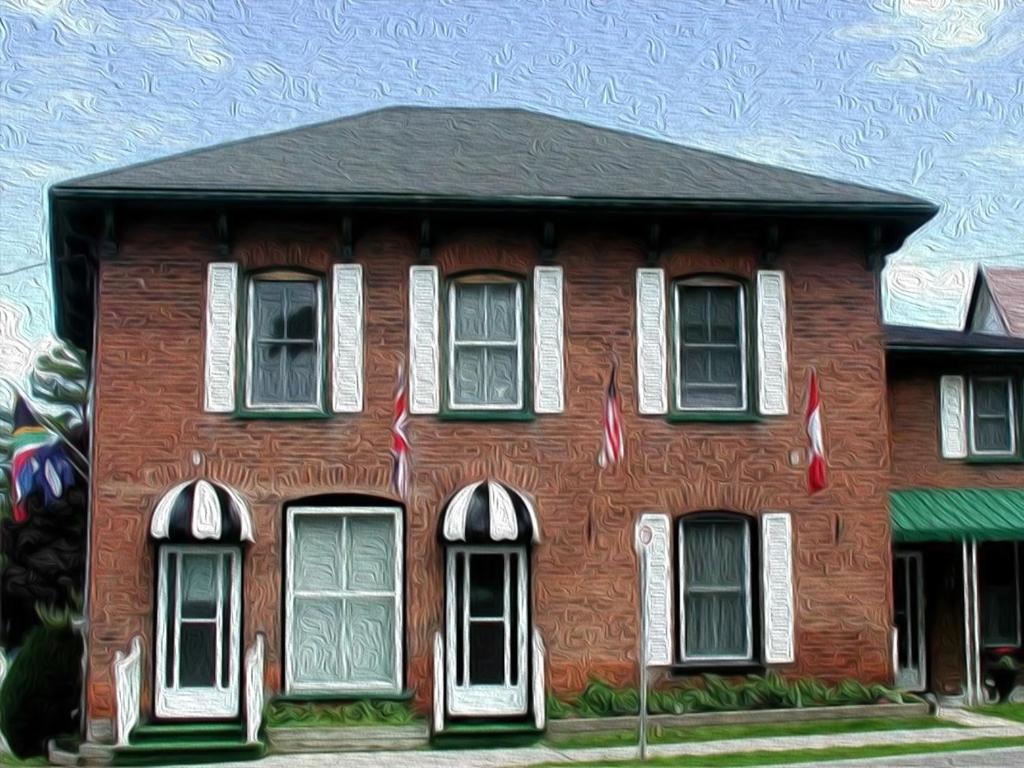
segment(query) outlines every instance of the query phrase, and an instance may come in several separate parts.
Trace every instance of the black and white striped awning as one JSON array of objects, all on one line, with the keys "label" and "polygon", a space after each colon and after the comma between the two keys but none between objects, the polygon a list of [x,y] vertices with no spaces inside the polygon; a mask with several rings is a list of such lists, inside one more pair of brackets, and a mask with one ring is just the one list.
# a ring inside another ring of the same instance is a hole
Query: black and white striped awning
[{"label": "black and white striped awning", "polygon": [[442,514],[440,534],[443,541],[453,543],[538,542],[540,533],[533,505],[523,494],[495,480],[486,480],[473,483],[461,489],[451,497]]},{"label": "black and white striped awning", "polygon": [[154,539],[183,542],[192,541],[204,541],[237,542],[254,540],[252,522],[247,506],[237,492],[227,486],[202,479],[194,479],[180,484],[169,490],[159,501],[152,516],[150,532]]}]

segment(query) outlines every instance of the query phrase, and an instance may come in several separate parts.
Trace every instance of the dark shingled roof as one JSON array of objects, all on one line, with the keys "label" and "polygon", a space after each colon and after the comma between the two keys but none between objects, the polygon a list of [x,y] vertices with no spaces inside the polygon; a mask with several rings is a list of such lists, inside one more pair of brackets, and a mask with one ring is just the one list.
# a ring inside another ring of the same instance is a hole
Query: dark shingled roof
[{"label": "dark shingled roof", "polygon": [[908,326],[887,325],[885,328],[887,349],[894,352],[921,353],[931,352],[942,353],[986,353],[1024,355],[1024,338],[1019,338],[974,332],[966,332],[955,330],[936,329]]},{"label": "dark shingled roof", "polygon": [[436,203],[488,202],[512,205],[588,203],[631,206],[656,204],[669,208],[737,208],[783,212],[883,213],[914,218],[919,225],[937,212],[933,204],[913,197],[752,162],[647,137],[520,109],[394,107],[212,147],[65,182],[53,188],[57,197],[188,197],[221,196],[227,199],[320,197],[338,201]]}]

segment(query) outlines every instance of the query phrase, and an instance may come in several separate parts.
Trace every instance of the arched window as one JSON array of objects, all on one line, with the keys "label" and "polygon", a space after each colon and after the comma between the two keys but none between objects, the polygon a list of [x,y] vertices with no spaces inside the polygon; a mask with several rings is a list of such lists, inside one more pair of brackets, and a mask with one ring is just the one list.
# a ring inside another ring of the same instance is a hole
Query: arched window
[{"label": "arched window", "polygon": [[679,535],[680,655],[682,662],[752,661],[754,657],[754,609],[752,528],[751,521],[740,515],[714,512],[686,515],[679,522]]}]

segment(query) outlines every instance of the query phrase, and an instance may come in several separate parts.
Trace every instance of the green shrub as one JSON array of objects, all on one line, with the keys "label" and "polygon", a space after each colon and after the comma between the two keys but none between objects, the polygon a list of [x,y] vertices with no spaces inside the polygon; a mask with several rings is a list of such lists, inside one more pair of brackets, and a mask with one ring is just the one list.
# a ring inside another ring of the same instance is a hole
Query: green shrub
[{"label": "green shrub", "polygon": [[14,754],[21,758],[44,754],[48,739],[77,731],[76,712],[80,705],[81,679],[81,641],[66,622],[62,625],[47,622],[30,630],[22,647],[11,663],[0,692],[0,726]]},{"label": "green shrub", "polygon": [[321,727],[387,725],[406,725],[421,719],[404,701],[365,699],[347,702],[327,701],[272,701],[266,707],[265,722],[268,727],[293,727],[314,726]]}]

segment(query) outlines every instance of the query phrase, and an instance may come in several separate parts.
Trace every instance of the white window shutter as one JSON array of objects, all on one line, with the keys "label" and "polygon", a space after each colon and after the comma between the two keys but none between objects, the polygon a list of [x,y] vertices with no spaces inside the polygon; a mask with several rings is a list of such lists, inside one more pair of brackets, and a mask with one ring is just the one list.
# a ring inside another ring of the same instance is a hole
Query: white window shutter
[{"label": "white window shutter", "polygon": [[363,407],[364,375],[364,356],[363,325],[364,321],[363,280],[362,266],[358,264],[335,264],[332,273],[331,367],[332,375],[332,411],[342,413],[360,412]]},{"label": "white window shutter", "polygon": [[791,514],[782,512],[762,513],[761,524],[764,613],[764,650],[766,663],[773,664],[792,663],[795,658],[794,643],[794,627],[795,605],[792,556],[793,540]]},{"label": "white window shutter", "polygon": [[789,402],[786,285],[784,272],[775,270],[760,270],[756,280],[757,297],[756,305],[757,319],[757,345],[759,408],[760,413],[766,415],[787,415]]},{"label": "white window shutter", "polygon": [[235,410],[238,291],[238,264],[233,262],[215,262],[208,265],[207,275],[206,306],[204,391],[204,410],[208,412],[229,413]]},{"label": "white window shutter", "polygon": [[966,384],[964,376],[942,376],[940,382],[941,449],[943,458],[960,459],[967,457],[967,425]]},{"label": "white window shutter", "polygon": [[[643,603],[642,608],[646,638],[646,657],[649,664],[672,664],[673,609],[672,594],[673,573],[671,559],[671,519],[666,513],[646,513],[641,515],[636,525],[635,545],[638,556],[641,560],[641,570]],[[646,557],[646,569],[643,565]]]},{"label": "white window shutter", "polygon": [[534,307],[534,411],[538,413],[561,413],[564,409],[565,370],[564,355],[563,274],[562,266],[537,266],[534,271],[533,301]]},{"label": "white window shutter", "polygon": [[665,307],[665,281],[664,270],[659,268],[638,268],[636,276],[636,329],[638,409],[641,414],[662,414],[667,412],[667,337]]},{"label": "white window shutter", "polygon": [[439,278],[438,267],[417,265],[410,268],[409,285],[409,372],[410,412],[416,414],[427,414],[438,413],[440,406],[440,381]]}]

